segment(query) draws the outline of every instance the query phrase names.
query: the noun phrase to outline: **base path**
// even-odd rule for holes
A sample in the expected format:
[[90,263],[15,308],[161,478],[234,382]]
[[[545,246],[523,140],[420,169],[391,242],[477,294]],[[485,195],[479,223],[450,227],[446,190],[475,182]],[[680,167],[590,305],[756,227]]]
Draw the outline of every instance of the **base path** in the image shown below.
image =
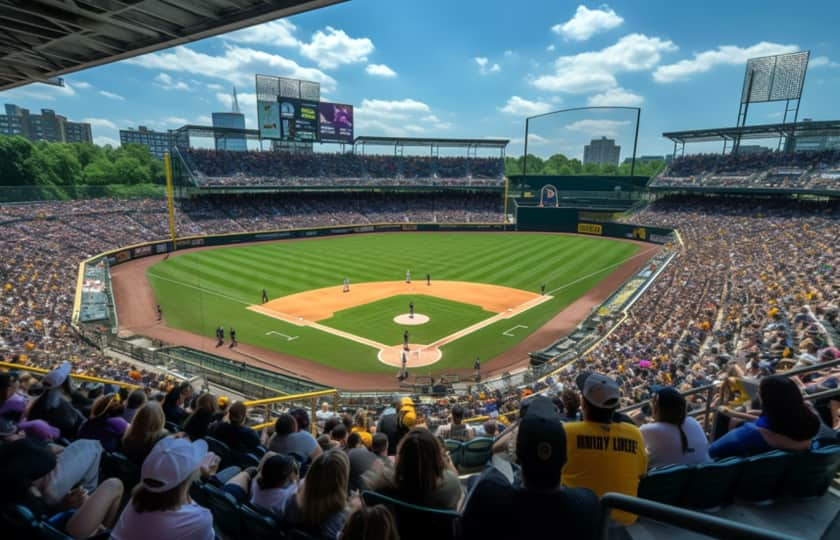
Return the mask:
[[[149,267],[164,259],[165,255],[154,255],[114,266],[111,270],[115,301],[122,335],[143,335],[167,344],[190,347],[265,369],[291,375],[348,391],[397,391],[401,386],[393,374],[363,374],[338,369],[294,356],[241,343],[237,349],[215,348],[215,338],[167,327],[164,321],[158,322],[154,292],[145,275]],[[627,239],[623,241],[640,245],[640,251],[613,270],[600,282],[517,345],[494,358],[482,361],[482,379],[529,365],[528,353],[545,347],[572,332],[581,321],[597,306],[607,299],[621,284],[647,265],[649,259],[660,250],[661,246]],[[226,246],[189,248],[168,255],[172,257],[209,249],[225,249]],[[445,370],[449,374],[455,374],[470,378],[475,374],[471,368]],[[517,234],[513,233],[478,232],[476,234]],[[285,240],[304,243],[309,239]],[[562,236],[570,236],[563,233],[556,233]]]

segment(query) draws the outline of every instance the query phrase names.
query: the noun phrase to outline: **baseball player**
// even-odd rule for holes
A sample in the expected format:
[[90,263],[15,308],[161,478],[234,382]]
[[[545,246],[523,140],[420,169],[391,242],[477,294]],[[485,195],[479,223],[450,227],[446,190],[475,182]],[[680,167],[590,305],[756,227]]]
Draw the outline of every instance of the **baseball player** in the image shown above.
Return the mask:
[[230,342],[229,348],[233,348],[237,345],[235,328],[231,327],[230,332],[231,344]]
[[222,326],[221,325],[216,329],[217,347],[221,347],[224,343],[224,330]]
[[348,292],[350,291],[350,283],[349,278],[345,277],[343,281],[343,292],[347,293]]
[[264,303],[268,302],[269,299],[268,296],[266,289],[263,288],[262,291],[262,303]]
[[540,288],[541,290],[541,295],[544,295],[545,293],[545,287],[546,287],[545,283],[542,283]]
[[404,350],[407,351],[409,350],[409,334],[408,330],[405,330],[403,335],[404,345]]
[[409,306],[409,318],[413,319],[414,317],[414,306],[413,301],[410,301]]
[[478,381],[480,380],[480,370],[481,366],[480,357],[476,357],[474,364],[475,380]]
[[429,286],[431,285],[430,280],[431,280],[430,273],[427,273],[426,278],[427,282],[427,286]]
[[408,269],[406,270],[405,279],[406,283],[411,283],[411,277],[410,272]]

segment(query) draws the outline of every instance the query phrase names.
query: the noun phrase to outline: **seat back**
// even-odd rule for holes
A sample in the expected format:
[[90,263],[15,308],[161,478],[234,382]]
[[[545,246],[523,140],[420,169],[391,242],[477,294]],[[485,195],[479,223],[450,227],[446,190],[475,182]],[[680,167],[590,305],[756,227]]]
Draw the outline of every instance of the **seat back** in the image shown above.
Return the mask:
[[672,465],[648,472],[640,481],[638,489],[638,497],[670,505],[678,505],[685,487],[694,471],[692,467],[685,465]]
[[389,508],[395,519],[401,540],[453,540],[458,537],[459,514],[453,511],[436,509],[419,506],[408,503],[371,491],[362,491],[362,499],[367,506],[384,505]]
[[494,442],[494,438],[483,437],[479,437],[463,443],[462,450],[461,467],[468,469],[482,468],[492,456],[492,447]]
[[215,438],[208,436],[204,438],[208,445],[208,450],[214,453],[220,457],[221,461],[219,465],[219,470],[222,470],[227,467],[233,465],[233,453],[227,444]]
[[280,530],[277,522],[273,516],[262,512],[254,508],[247,504],[240,505],[240,511],[243,537],[253,540],[276,540],[280,534]]
[[755,503],[768,502],[774,499],[778,494],[781,482],[784,477],[792,456],[785,451],[774,450],[745,459],[741,473],[735,488],[735,496],[739,499]]
[[141,472],[140,467],[131,461],[123,454],[119,452],[102,453],[100,465],[100,479],[104,479],[113,477],[117,478],[122,482],[124,487],[123,494],[123,502],[125,502],[130,498],[132,490],[140,481],[140,476]]
[[261,459],[252,453],[232,452],[232,464],[242,469],[246,469],[250,467],[258,467]]
[[24,538],[38,540],[72,540],[72,538],[55,528],[50,524],[35,517],[27,507],[20,505],[12,505],[0,509],[0,527],[2,527],[2,538]]
[[444,441],[447,450],[453,463],[456,467],[459,466],[462,460],[462,444],[460,441],[449,439]]
[[219,488],[208,483],[204,483],[201,487],[203,493],[206,499],[206,505],[213,515],[215,525],[219,527],[222,531],[234,537],[239,537],[241,530],[241,515],[239,506],[234,497],[230,494]]
[[792,455],[790,464],[782,484],[782,492],[798,498],[818,497],[825,494],[840,466],[840,445],[834,445]]
[[694,468],[694,474],[691,475],[683,493],[683,504],[688,507],[705,510],[715,510],[731,502],[735,484],[741,471],[744,460],[741,458],[733,457],[716,462],[699,465]]

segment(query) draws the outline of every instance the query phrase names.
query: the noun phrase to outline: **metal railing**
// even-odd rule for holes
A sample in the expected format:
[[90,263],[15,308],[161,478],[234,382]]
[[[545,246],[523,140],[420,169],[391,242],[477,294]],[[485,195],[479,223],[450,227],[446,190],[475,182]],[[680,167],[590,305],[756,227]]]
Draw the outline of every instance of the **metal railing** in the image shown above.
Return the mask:
[[[339,391],[335,389],[325,390],[305,393],[303,394],[280,396],[258,400],[246,401],[244,403],[248,408],[264,407],[264,418],[267,420],[272,418],[272,405],[283,403],[305,401],[310,400],[310,431],[313,436],[317,436],[317,428],[316,415],[319,405],[319,398],[328,397],[333,397],[333,409],[338,410]],[[274,421],[266,421],[250,428],[257,431],[274,425]]]
[[[71,373],[69,376],[74,379],[105,384],[109,384],[118,386],[122,388],[132,389],[141,388],[139,385],[131,383],[117,381],[91,376]],[[21,364],[6,362],[0,362],[0,367],[11,370],[26,371],[41,374],[43,375],[49,373],[51,370]]]
[[610,520],[610,510],[620,510],[672,525],[684,529],[716,538],[725,538],[731,540],[797,540],[797,537],[790,536],[767,529],[762,529],[749,525],[661,503],[617,493],[607,493],[601,499],[601,506],[603,510],[602,533],[601,537],[605,540],[609,538]]

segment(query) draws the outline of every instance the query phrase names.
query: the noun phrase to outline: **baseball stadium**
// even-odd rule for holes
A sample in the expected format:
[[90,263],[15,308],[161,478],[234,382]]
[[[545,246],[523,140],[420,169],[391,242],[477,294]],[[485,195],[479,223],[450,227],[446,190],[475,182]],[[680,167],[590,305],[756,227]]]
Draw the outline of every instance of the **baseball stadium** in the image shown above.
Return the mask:
[[[7,103],[0,121],[0,520],[7,538],[410,539],[529,538],[556,530],[572,538],[840,539],[840,120],[817,119],[827,87],[839,88],[827,41],[731,47],[686,56],[673,41],[639,34],[593,37],[633,26],[628,7],[542,6],[534,11],[566,21],[550,27],[553,72],[525,76],[535,101],[512,95],[505,105],[456,127],[457,114],[388,92],[412,77],[380,48],[375,19],[413,13],[417,6],[366,6],[340,0],[108,1],[0,3],[0,94]],[[616,75],[649,70],[654,85],[683,84],[683,117],[618,85]],[[468,60],[479,81],[516,91],[506,74],[538,51],[522,47]],[[721,78],[723,106],[687,77],[737,67],[737,77]],[[737,122],[719,128],[683,129],[717,114],[738,100]],[[119,91],[167,120],[121,129],[140,114]],[[66,106],[85,119],[77,123],[45,107],[37,115],[26,107]],[[118,130],[120,139],[93,135],[93,130]],[[210,96],[227,108],[209,116]],[[590,38],[616,44],[594,51]]]

